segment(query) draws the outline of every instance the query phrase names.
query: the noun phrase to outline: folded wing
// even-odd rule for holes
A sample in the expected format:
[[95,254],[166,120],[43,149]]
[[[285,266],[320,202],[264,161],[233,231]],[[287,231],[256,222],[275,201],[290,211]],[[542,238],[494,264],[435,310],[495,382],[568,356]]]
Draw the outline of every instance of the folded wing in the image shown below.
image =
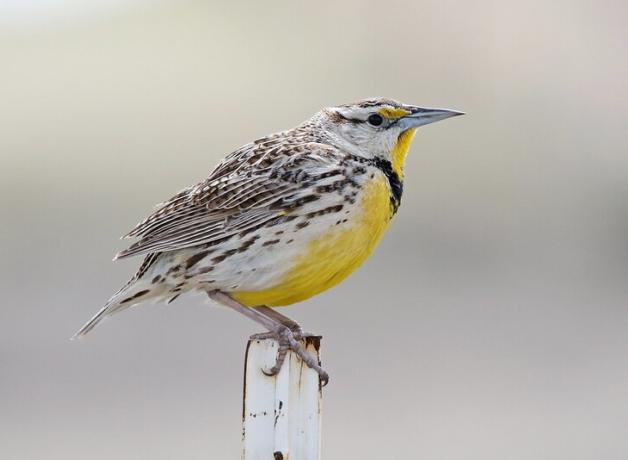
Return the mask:
[[275,140],[247,145],[227,156],[205,181],[183,190],[159,207],[125,236],[141,238],[127,249],[117,254],[116,259],[142,254],[176,250],[210,243],[280,218],[298,207],[308,192],[308,183],[315,181],[317,175],[327,174],[334,169],[339,155],[335,148],[324,144],[310,143],[295,145],[283,145]]

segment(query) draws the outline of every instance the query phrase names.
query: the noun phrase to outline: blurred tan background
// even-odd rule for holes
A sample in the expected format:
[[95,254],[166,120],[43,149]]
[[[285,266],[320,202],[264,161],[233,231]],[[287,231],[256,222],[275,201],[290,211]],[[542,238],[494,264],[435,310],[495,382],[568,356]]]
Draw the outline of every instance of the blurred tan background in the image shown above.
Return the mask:
[[112,255],[125,245],[118,239],[159,202],[185,186],[205,177],[223,155],[256,137],[293,126],[323,107],[371,96],[389,96],[409,103],[465,110],[469,115],[420,129],[409,158],[403,207],[379,249],[361,270],[341,286],[285,312],[324,337],[324,365],[333,378],[324,393],[324,459],[626,459],[628,455],[628,161],[626,114],[628,106],[628,3],[621,1],[389,1],[279,2],[3,0],[0,4],[0,233],[2,305],[0,309],[0,458],[5,459],[188,459],[239,458],[243,353],[247,335],[258,331],[254,324],[199,297],[185,297],[166,307],[141,307],[111,319],[79,343],[67,340],[136,269],[136,260],[111,264]]

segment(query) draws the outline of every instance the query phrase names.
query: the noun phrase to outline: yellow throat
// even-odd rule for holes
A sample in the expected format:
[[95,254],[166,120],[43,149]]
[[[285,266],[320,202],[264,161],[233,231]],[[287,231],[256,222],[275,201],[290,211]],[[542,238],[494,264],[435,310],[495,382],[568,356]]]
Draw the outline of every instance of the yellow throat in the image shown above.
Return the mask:
[[396,144],[391,153],[392,170],[398,175],[401,180],[403,180],[403,167],[412,142],[416,133],[416,127],[405,131],[399,136]]

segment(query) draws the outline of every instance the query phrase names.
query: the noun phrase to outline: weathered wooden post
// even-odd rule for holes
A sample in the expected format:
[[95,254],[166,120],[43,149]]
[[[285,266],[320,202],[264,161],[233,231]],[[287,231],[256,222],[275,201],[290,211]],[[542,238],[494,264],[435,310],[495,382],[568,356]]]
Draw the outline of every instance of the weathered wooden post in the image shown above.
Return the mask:
[[[281,370],[276,376],[266,376],[261,369],[270,369],[275,362],[278,344],[274,339],[249,340],[246,348],[243,405],[243,460],[320,460],[322,386],[317,372],[304,365],[300,358],[290,351]],[[301,342],[309,353],[313,355],[320,361],[320,337],[309,337]]]

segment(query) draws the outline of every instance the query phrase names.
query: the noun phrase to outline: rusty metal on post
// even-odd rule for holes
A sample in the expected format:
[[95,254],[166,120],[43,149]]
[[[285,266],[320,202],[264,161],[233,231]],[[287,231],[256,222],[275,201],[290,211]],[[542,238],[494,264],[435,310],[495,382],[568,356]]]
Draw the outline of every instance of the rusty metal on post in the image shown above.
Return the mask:
[[[320,379],[316,371],[309,368],[293,352],[289,352],[281,370],[276,376],[266,376],[261,369],[270,369],[275,362],[278,344],[274,339],[254,340],[248,342],[246,351],[243,405],[243,460],[320,460],[320,447],[322,391]],[[320,337],[309,337],[301,342],[307,351],[320,361]]]

